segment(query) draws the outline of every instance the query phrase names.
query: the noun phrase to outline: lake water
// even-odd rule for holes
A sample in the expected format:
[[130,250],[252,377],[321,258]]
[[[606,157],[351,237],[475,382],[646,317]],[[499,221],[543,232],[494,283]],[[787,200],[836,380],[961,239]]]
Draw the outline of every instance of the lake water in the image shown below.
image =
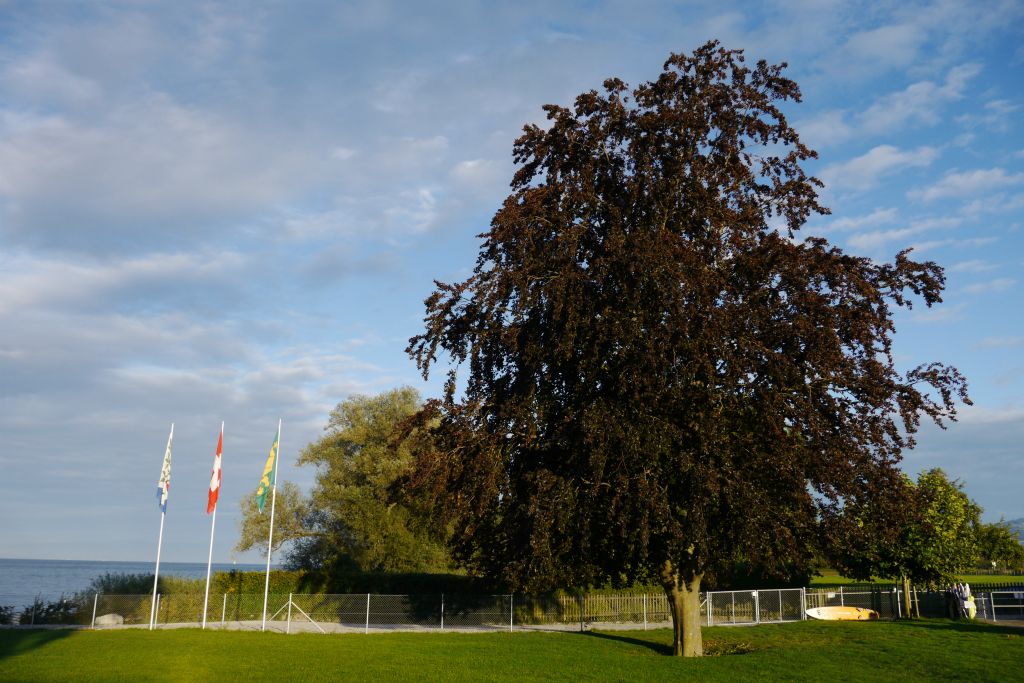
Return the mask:
[[[136,562],[6,559],[0,558],[0,605],[11,605],[18,611],[30,604],[37,595],[49,601],[86,589],[94,579],[107,573],[126,574],[153,574],[154,562]],[[162,562],[160,566],[160,576],[171,575],[188,578],[206,578],[206,563]],[[267,566],[258,564],[237,564],[213,563],[212,571],[264,571]]]

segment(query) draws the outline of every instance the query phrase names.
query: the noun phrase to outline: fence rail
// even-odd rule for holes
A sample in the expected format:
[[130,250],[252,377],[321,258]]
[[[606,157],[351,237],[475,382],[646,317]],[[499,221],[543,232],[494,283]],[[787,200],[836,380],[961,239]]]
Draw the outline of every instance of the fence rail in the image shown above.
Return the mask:
[[[595,627],[662,627],[671,623],[670,607],[664,593],[628,594],[480,595],[446,594],[389,595],[365,594],[270,594],[267,598],[267,628],[274,630],[369,631],[394,630],[440,630],[585,629]],[[904,598],[901,589],[850,590],[837,588],[712,591],[701,594],[700,618],[708,626],[781,623],[805,620],[807,609],[842,605],[872,609],[884,620],[904,617]],[[153,601],[151,595],[94,595],[64,600],[44,613],[21,616],[22,625],[49,623],[100,628],[149,626]],[[229,593],[210,596],[205,617],[206,627],[254,630],[263,628],[263,595]],[[196,626],[203,623],[203,594],[158,594],[154,622],[155,627]],[[980,589],[974,592],[979,618],[993,620],[1024,619],[1024,587],[1013,591]],[[950,602],[944,591],[913,591],[910,596],[915,612],[926,617],[950,616]]]

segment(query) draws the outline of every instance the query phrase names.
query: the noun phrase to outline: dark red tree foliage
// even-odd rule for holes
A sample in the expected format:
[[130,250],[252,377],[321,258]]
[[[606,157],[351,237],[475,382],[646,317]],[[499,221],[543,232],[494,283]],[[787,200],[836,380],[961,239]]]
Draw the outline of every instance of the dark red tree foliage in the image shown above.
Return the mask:
[[779,573],[807,565],[823,516],[836,515],[847,497],[877,494],[893,484],[901,451],[910,446],[922,415],[937,421],[955,418],[954,398],[966,399],[966,384],[956,369],[932,363],[901,376],[892,360],[893,308],[941,302],[943,270],[902,252],[889,264],[847,254],[820,237],[796,238],[809,216],[829,213],[817,200],[818,180],[805,174],[800,163],[815,157],[788,123],[778,103],[801,98],[797,84],[782,75],[785,64],[747,66],[742,53],[709,42],[690,55],[672,54],[659,78],[631,90],[615,77],[577,98],[573,109],[547,104],[548,129],[529,124],[515,144],[512,190],[485,233],[473,276],[456,284],[440,283],[426,302],[425,332],[410,340],[409,350],[425,377],[442,352],[467,371],[461,393],[453,370],[444,400],[432,404],[438,446],[421,456],[415,482],[455,527],[455,553],[468,567],[523,589],[654,578],[664,585],[674,607],[678,653],[701,654],[699,623],[692,612],[702,577],[742,560]]

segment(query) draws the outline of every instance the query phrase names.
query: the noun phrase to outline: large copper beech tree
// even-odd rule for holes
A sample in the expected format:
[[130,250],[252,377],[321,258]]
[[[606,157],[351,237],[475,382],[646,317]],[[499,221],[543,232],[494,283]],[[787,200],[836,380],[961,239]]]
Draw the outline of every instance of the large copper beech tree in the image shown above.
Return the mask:
[[515,144],[513,190],[493,219],[471,277],[457,284],[440,283],[426,302],[425,332],[412,339],[408,350],[425,375],[443,353],[468,372],[461,380],[452,370],[444,400],[435,403],[436,447],[421,455],[415,479],[455,531],[455,554],[470,568],[527,590],[604,581],[658,580],[672,609],[675,654],[702,655],[698,596],[703,576],[741,561],[780,571],[807,563],[822,516],[836,513],[847,497],[881,492],[899,480],[895,466],[924,415],[939,422],[955,416],[954,399],[967,396],[963,379],[955,369],[932,363],[900,375],[892,360],[893,307],[939,302],[944,276],[936,264],[914,262],[904,251],[890,265],[843,253],[823,239],[796,235],[810,215],[829,213],[817,201],[818,182],[800,167],[815,155],[789,126],[778,104],[801,98],[797,84],[781,75],[785,65],[746,65],[743,54],[710,42],[689,55],[671,55],[659,78],[631,90],[615,77],[577,98],[573,109],[547,104],[548,129],[529,124]]

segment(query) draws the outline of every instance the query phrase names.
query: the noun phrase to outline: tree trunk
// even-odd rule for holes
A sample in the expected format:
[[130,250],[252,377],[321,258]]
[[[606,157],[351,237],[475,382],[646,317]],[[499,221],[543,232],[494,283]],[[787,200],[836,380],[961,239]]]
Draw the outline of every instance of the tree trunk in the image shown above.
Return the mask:
[[910,582],[908,576],[903,576],[902,580],[904,607],[903,613],[905,618],[909,619],[913,618],[912,605],[912,599],[910,591]]
[[703,574],[688,572],[684,575],[674,568],[670,561],[666,561],[662,570],[662,584],[666,594],[672,618],[673,630],[673,656],[698,657],[703,655],[703,650],[700,613],[700,585]]

